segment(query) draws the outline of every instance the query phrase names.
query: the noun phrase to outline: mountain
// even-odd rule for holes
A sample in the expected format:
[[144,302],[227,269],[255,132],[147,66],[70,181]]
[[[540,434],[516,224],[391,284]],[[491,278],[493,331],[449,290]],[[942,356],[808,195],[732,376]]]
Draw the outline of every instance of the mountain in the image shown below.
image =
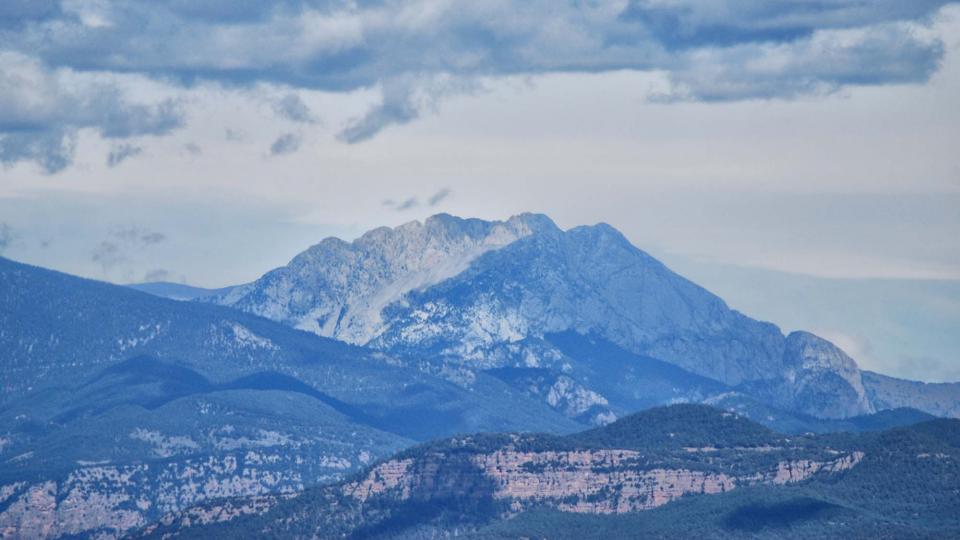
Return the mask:
[[607,426],[567,436],[501,434],[461,436],[405,450],[337,484],[311,490],[288,500],[246,500],[214,501],[167,517],[139,533],[150,538],[266,537],[363,538],[629,538],[633,537],[782,538],[850,537],[947,538],[960,534],[960,520],[955,511],[960,502],[960,420],[938,420],[866,435],[784,436],[734,414],[704,406],[680,405],[647,410],[619,420]]
[[[935,404],[925,397],[928,388],[917,385],[894,400],[884,400],[882,390],[868,391],[856,362],[830,342],[804,331],[784,336],[776,326],[752,319],[728,307],[720,298],[678,275],[645,252],[631,245],[622,234],[605,224],[561,230],[545,215],[523,214],[502,222],[464,219],[442,214],[392,229],[378,228],[349,243],[336,239],[325,240],[256,281],[212,298],[214,302],[235,307],[302,329],[375,348],[435,373],[454,372],[462,379],[490,369],[512,383],[526,387],[569,417],[601,424],[620,414],[608,405],[615,399],[592,382],[549,336],[571,332],[610,344],[636,356],[666,362],[774,408],[818,417],[841,418],[857,416],[892,407],[911,407],[937,414],[960,414],[960,388],[949,388]],[[704,398],[703,385],[694,387],[657,403]],[[605,362],[598,352],[591,361],[578,363],[587,372],[586,365]]]
[[863,371],[863,382],[869,398],[879,408],[913,407],[927,411],[938,416],[960,417],[960,383],[928,383],[899,379],[867,371]]
[[295,257],[287,266],[273,270],[252,284],[238,286],[215,299],[219,303],[232,306],[321,335],[356,344],[364,344],[383,330],[382,310],[409,291],[438,283],[465,270],[472,260],[486,252],[507,245],[520,238],[553,226],[544,216],[520,215],[503,222],[489,222],[476,219],[465,220],[446,215],[437,215],[423,223],[414,221],[394,229],[382,227],[368,232],[350,244],[337,238],[328,238]]
[[175,300],[193,300],[204,297],[222,295],[229,293],[234,287],[227,287],[216,289],[209,289],[178,283],[159,281],[161,282],[150,282],[131,284],[127,285],[127,287],[154,295]]
[[299,331],[263,318],[216,305],[169,300],[119,286],[78,278],[0,258],[0,491],[0,529],[24,538],[88,535],[115,536],[177,510],[214,497],[291,494],[316,484],[334,481],[372,461],[418,442],[471,431],[539,430],[563,433],[576,430],[578,425],[494,377],[480,373],[469,390],[421,370],[405,367],[388,355]]
[[[604,469],[613,452],[647,452],[679,476],[661,486],[673,495],[731,485],[762,490],[779,463],[826,465],[863,449],[849,445],[852,435],[818,438],[736,428],[755,440],[721,455],[706,450],[726,441],[715,433],[699,442],[683,437],[701,418],[682,407],[684,426],[667,417],[630,416],[637,411],[671,403],[705,403],[725,410],[722,429],[749,425],[728,418],[747,417],[787,434],[874,431],[930,419],[927,414],[960,415],[960,384],[927,385],[860,371],[853,359],[827,341],[803,331],[784,336],[776,327],[729,309],[722,300],[666,268],[606,224],[561,231],[545,216],[524,214],[499,223],[441,215],[393,229],[379,228],[350,243],[329,238],[258,281],[185,302],[0,259],[0,532],[20,537],[119,536],[161,518],[206,521],[237,514],[257,514],[317,492],[327,502],[346,505],[339,526],[371,521],[364,512],[394,508],[389,498],[371,506],[328,486],[417,443],[470,432],[512,432],[516,435],[464,437],[438,444],[439,454],[422,463],[416,453],[403,457],[434,471],[429,483],[447,478],[449,446],[464,447],[463,459],[487,459],[515,443],[566,455],[560,469]],[[619,470],[634,477],[623,497],[597,492],[582,500],[566,492],[542,499],[512,501],[534,512],[555,512],[572,503],[608,507],[639,504],[651,481],[647,468]],[[479,490],[471,515],[487,516],[504,501],[486,496],[497,480],[485,475],[448,477]],[[660,435],[656,448],[640,449],[641,441],[609,435],[642,419],[634,431]],[[583,465],[575,453],[601,442],[601,465]],[[563,436],[596,425],[588,440]],[[704,434],[721,427],[706,413]],[[535,472],[541,464],[523,462],[521,473]],[[158,286],[152,292],[175,294],[174,288]]]

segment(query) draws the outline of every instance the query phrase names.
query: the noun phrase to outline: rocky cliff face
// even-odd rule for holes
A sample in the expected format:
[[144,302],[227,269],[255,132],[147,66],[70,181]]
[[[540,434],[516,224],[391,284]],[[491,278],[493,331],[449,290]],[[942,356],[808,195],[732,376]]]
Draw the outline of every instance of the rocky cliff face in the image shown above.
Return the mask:
[[781,403],[785,405],[791,404],[809,414],[824,418],[848,417],[876,411],[864,387],[860,371],[855,361],[830,342],[806,332],[793,332],[786,338],[783,364],[786,370],[783,379]]
[[555,226],[543,217],[529,214],[515,216],[504,222],[490,222],[479,220],[464,220],[441,214],[420,222],[411,222],[396,228],[378,228],[349,243],[336,238],[329,238],[301,253],[286,266],[272,271],[253,283],[238,287],[211,300],[217,303],[232,306],[321,335],[357,344],[364,344],[382,331],[386,323],[380,315],[384,307],[398,300],[407,292],[432,285],[462,272],[481,254],[507,245],[518,239]]
[[[527,337],[568,330],[598,335],[629,350],[663,359],[694,372],[734,385],[749,380],[773,378],[782,372],[783,337],[774,325],[754,321],[728,308],[720,298],[675,274],[647,254],[633,247],[619,232],[605,225],[536,234],[483,256],[461,274],[434,287],[411,293],[405,301],[387,309],[390,327],[372,343],[381,348],[429,348],[483,365],[504,363],[513,353],[505,346]],[[541,362],[547,359],[540,357],[523,361]]]
[[960,383],[928,383],[899,379],[872,372],[866,371],[862,373],[863,384],[871,402],[878,410],[905,407],[915,408],[939,416],[960,418]]
[[[300,492],[306,483],[335,479],[356,466],[345,459],[334,457],[332,461],[304,466],[302,458],[290,453],[267,449],[217,457],[197,458],[130,465],[91,465],[78,467],[61,480],[21,481],[0,486],[0,538],[42,539],[76,535],[94,535],[106,538],[116,537],[157,520],[166,514],[179,511],[206,500],[235,497],[263,496],[269,494],[291,495]],[[266,501],[256,502],[247,512],[263,510]],[[236,509],[236,515],[243,514],[243,509]],[[317,469],[325,469],[319,476]]]
[[[513,513],[539,506],[549,506],[565,512],[600,514],[617,514],[651,509],[690,494],[707,495],[728,492],[738,487],[763,484],[780,485],[804,481],[818,474],[837,474],[855,467],[864,457],[863,452],[856,451],[821,461],[806,459],[783,459],[759,470],[739,473],[651,466],[640,451],[621,449],[610,449],[531,452],[510,446],[493,452],[474,454],[462,468],[452,469],[448,466],[450,458],[448,454],[429,455],[417,462],[409,458],[387,461],[371,469],[366,476],[343,487],[343,493],[361,502],[376,498],[388,498],[396,502],[434,498],[443,499],[452,495],[436,486],[490,486],[492,499],[503,502]],[[708,454],[716,449],[687,449]],[[740,449],[747,452],[759,450]]]

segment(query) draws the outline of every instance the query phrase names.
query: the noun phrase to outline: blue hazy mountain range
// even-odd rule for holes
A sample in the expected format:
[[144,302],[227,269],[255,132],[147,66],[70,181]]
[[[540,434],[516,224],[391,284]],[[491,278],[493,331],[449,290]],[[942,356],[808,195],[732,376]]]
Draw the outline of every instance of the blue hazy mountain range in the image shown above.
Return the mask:
[[[785,336],[775,327],[729,309],[722,300],[670,271],[605,224],[562,231],[543,215],[524,214],[499,223],[441,215],[393,229],[379,228],[350,243],[328,238],[257,281],[186,302],[130,289],[0,259],[0,528],[22,532],[22,536],[117,535],[206,501],[227,497],[287,497],[311,486],[333,482],[418,442],[470,432],[525,432],[570,433],[664,403],[695,402],[730,410],[786,433],[876,430],[957,413],[957,384],[927,385],[861,372],[854,361],[827,341],[801,331]],[[195,290],[161,286],[151,292],[185,298]]]

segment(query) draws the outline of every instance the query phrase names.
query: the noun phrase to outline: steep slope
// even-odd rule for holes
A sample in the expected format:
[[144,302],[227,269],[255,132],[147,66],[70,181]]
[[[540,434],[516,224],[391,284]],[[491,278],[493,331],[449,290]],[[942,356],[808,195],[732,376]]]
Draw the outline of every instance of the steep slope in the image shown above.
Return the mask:
[[879,408],[911,407],[926,411],[938,416],[960,417],[960,383],[928,383],[899,379],[867,371],[863,371],[863,381],[868,397]]
[[[960,422],[941,420],[864,436],[786,437],[730,413],[701,406],[681,405],[638,413],[601,428],[565,437],[522,435],[463,436],[406,450],[339,484],[309,491],[294,499],[269,503],[270,509],[252,509],[248,501],[213,502],[167,518],[143,531],[149,537],[318,537],[411,538],[459,536],[476,537],[684,537],[689,531],[711,537],[778,537],[780,519],[803,527],[799,537],[822,537],[822,527],[832,526],[862,539],[885,529],[899,531],[899,536],[928,535],[945,538],[960,529],[960,519],[953,510],[960,501]],[[910,478],[911,484],[903,487],[896,478]],[[244,512],[246,517],[225,519]],[[841,523],[828,521],[842,515]]]
[[262,318],[223,307],[163,299],[123,287],[96,282],[0,259],[0,382],[4,386],[0,403],[0,529],[30,538],[99,532],[111,536],[206,498],[299,491],[308,486],[335,480],[379,457],[419,441],[476,430],[522,430],[571,431],[577,425],[491,376],[476,376],[471,391],[416,369],[404,368],[389,356],[306,333]]
[[470,366],[499,367],[506,365],[555,366],[557,355],[524,342],[552,332],[572,331],[598,336],[636,354],[667,361],[692,372],[744,390],[781,407],[820,416],[843,417],[872,412],[855,362],[830,343],[803,332],[784,337],[774,325],[756,321],[728,308],[722,300],[676,274],[634,246],[609,225],[540,232],[481,256],[464,272],[433,287],[412,292],[384,311],[390,326],[371,343],[376,347],[402,354],[432,354],[462,357]]

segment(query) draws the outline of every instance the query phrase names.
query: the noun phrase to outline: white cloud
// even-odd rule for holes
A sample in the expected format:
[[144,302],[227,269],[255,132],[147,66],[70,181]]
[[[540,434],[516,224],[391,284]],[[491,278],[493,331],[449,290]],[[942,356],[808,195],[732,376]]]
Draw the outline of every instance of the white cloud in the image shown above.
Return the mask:
[[[346,92],[379,87],[382,99],[339,131],[341,141],[352,143],[369,140],[387,126],[409,123],[442,98],[475,90],[478,79],[562,73],[593,73],[627,70],[664,72],[673,83],[665,98],[709,101],[791,97],[833,91],[847,85],[878,85],[926,81],[936,69],[944,50],[937,37],[919,35],[946,0],[860,2],[853,0],[778,2],[646,0],[586,3],[549,0],[458,3],[432,0],[408,2],[340,3],[314,1],[189,3],[181,1],[147,2],[97,0],[93,2],[64,1],[59,8],[13,4],[4,20],[15,21],[3,30],[3,76],[0,80],[0,133],[5,134],[3,161],[36,160],[49,172],[61,170],[69,160],[69,140],[77,129],[92,127],[109,139],[170,132],[180,126],[184,117],[178,101],[132,102],[120,86],[103,82],[124,74],[134,74],[185,87],[211,81],[232,89],[268,84],[299,90]],[[317,118],[295,92],[275,103],[276,113],[295,122],[313,123]],[[13,134],[27,126],[34,135]]]

